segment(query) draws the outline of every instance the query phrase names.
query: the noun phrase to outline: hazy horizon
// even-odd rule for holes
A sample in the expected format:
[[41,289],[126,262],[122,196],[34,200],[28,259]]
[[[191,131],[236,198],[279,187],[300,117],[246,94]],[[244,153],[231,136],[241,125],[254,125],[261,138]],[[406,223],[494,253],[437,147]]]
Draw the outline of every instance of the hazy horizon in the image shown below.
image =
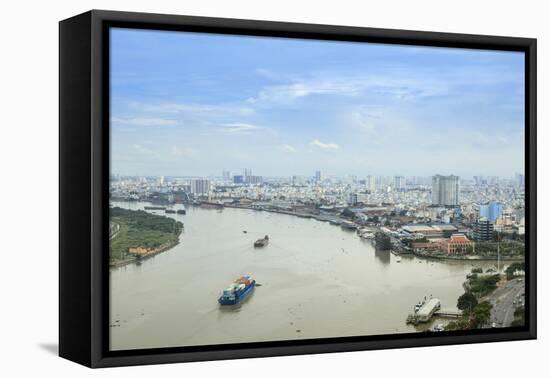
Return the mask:
[[524,172],[524,55],[520,52],[509,52],[291,39],[123,29],[111,29],[111,172],[127,176],[220,176],[222,170],[242,173],[243,168],[251,168],[254,174],[268,177],[311,176],[319,169],[324,176],[413,176],[426,177],[439,173],[470,177],[475,175],[509,177]]

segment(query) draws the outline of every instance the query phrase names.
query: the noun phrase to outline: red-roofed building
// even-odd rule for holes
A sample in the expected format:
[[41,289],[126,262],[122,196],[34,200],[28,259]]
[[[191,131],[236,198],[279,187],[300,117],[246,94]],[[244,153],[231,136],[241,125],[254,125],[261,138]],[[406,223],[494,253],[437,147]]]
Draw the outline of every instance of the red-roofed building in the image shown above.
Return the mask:
[[450,238],[439,241],[440,247],[443,252],[448,254],[467,253],[470,247],[474,248],[474,243],[468,239],[465,235],[461,234],[453,234]]

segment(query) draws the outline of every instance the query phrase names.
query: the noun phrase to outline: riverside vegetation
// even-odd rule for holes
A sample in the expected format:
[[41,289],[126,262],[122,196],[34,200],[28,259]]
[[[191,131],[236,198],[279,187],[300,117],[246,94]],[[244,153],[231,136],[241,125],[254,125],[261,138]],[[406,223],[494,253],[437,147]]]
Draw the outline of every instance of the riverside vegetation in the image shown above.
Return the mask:
[[478,298],[483,297],[491,293],[497,288],[496,284],[500,281],[500,274],[495,274],[484,276],[479,276],[477,272],[473,272],[472,274],[468,275],[468,279],[464,285],[466,292],[458,298],[457,304],[457,308],[463,311],[463,317],[456,321],[450,322],[445,328],[445,330],[466,330],[471,329],[480,328],[489,323],[491,314],[492,304],[487,301],[478,302]]
[[129,210],[118,207],[110,208],[111,222],[119,226],[119,230],[116,235],[110,242],[110,262],[111,264],[129,260],[136,260],[140,257],[129,254],[128,249],[132,247],[140,247],[151,250],[163,248],[166,249],[178,243],[179,236],[183,229],[183,223],[168,217],[159,215],[152,214],[142,210]]
[[[457,308],[463,311],[463,317],[456,321],[450,322],[445,328],[445,330],[466,330],[480,328],[488,324],[491,314],[492,304],[487,301],[478,302],[478,298],[484,297],[492,293],[497,288],[497,284],[501,279],[500,274],[493,274],[481,276],[483,272],[481,268],[474,268],[467,277],[467,281],[464,283],[465,293],[458,298],[457,304]],[[509,265],[505,271],[506,279],[510,280],[514,278],[514,271],[525,270],[525,264],[519,262]],[[511,326],[520,326],[524,324],[524,316],[525,312],[524,307],[518,307],[514,313],[514,320]],[[492,269],[485,272],[491,273]]]

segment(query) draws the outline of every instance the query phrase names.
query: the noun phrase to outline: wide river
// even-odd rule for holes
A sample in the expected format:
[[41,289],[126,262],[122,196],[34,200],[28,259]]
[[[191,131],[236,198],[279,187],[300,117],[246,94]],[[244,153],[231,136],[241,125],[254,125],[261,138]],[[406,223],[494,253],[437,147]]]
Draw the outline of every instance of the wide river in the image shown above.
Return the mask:
[[[320,221],[281,214],[229,208],[219,210],[190,207],[185,215],[168,215],[184,223],[184,230],[176,247],[142,262],[112,269],[110,273],[110,344],[112,350],[334,337],[415,332],[419,330],[404,323],[418,301],[429,294],[441,299],[442,309],[456,309],[457,298],[463,293],[462,283],[472,268],[494,266],[492,262],[432,261],[411,257],[398,258],[388,251],[376,251],[372,244],[359,238],[356,233]],[[239,276],[251,273],[260,285],[238,309],[222,309],[217,302],[220,292]],[[253,242],[267,234],[271,242],[264,248],[253,248]],[[112,205],[132,209],[143,209],[144,203],[116,203]]]

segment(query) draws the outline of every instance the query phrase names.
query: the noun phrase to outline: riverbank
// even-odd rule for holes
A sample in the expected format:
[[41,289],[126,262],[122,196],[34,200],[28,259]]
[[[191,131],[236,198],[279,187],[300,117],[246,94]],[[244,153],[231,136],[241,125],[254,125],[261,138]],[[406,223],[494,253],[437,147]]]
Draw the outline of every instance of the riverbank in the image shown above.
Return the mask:
[[[430,294],[441,299],[442,307],[453,309],[457,297],[463,293],[462,282],[472,268],[470,262],[446,261],[419,264],[416,258],[398,258],[389,252],[376,250],[373,243],[361,238],[355,233],[329,223],[269,212],[228,208],[216,210],[190,205],[185,216],[174,215],[172,219],[185,220],[185,231],[181,237],[181,242],[168,252],[143,261],[141,265],[132,264],[110,271],[111,297],[110,324],[121,325],[110,329],[112,350],[121,349],[302,339],[311,338],[421,332],[420,328],[405,324],[404,320],[418,299]],[[227,283],[244,274],[252,274],[262,285],[239,311],[219,311],[218,297]],[[269,234],[270,243],[260,250],[254,249],[253,242]],[[145,203],[117,204],[133,210],[142,209]],[[475,266],[486,270],[492,268],[492,263],[474,262]]]
[[[299,217],[299,218],[314,219],[321,222],[326,222],[332,225],[340,226],[343,222],[349,222],[349,220],[340,216],[340,215],[325,213],[316,214],[277,209],[272,209],[264,207],[255,207],[247,205],[225,204],[221,207],[250,210],[258,212],[262,211]],[[436,254],[428,252],[421,252],[410,250],[397,251],[391,248],[390,252],[397,256],[414,256],[425,259],[442,260],[471,261],[495,261],[499,260],[496,255],[491,257],[483,255],[458,255]],[[500,262],[521,262],[525,260],[523,256],[512,257],[500,255]],[[359,227],[367,229],[371,232],[380,231],[380,227],[372,226],[364,226],[356,225]]]
[[152,257],[158,254],[169,250],[179,244],[179,240],[171,242],[161,246],[146,253],[138,256],[136,255],[130,258],[124,260],[112,261],[109,263],[110,268],[118,268],[127,265],[140,262],[147,259]]
[[430,259],[437,260],[448,260],[471,261],[496,261],[500,260],[501,262],[522,262],[525,260],[524,257],[519,257],[515,258],[509,257],[500,257],[500,259],[496,257],[491,257],[475,255],[440,255],[418,252],[413,251],[407,255],[413,255],[420,258]]
[[115,207],[110,209],[111,215],[111,223],[117,225],[117,233],[110,239],[110,267],[116,267],[125,265],[143,260],[170,249],[179,243],[179,237],[183,230],[183,223],[176,220],[170,217],[149,213],[143,210],[132,210]]

